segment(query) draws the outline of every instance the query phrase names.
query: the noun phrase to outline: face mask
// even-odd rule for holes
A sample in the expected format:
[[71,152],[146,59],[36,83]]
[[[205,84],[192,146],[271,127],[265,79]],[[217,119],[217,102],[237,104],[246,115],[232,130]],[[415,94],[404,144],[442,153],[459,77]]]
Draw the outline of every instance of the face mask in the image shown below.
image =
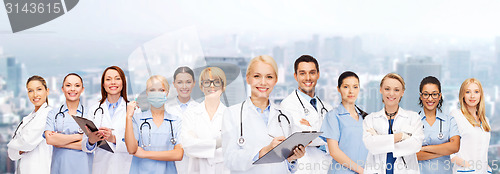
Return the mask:
[[149,92],[147,98],[148,101],[153,107],[158,108],[162,107],[165,103],[167,99],[166,94],[165,92]]

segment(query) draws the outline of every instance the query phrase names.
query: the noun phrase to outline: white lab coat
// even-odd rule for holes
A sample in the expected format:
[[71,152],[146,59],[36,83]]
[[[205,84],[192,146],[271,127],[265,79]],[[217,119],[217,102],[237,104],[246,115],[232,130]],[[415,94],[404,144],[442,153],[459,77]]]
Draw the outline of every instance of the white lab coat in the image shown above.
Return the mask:
[[[420,118],[421,118],[416,112],[404,110],[400,107],[398,113],[395,117],[393,124],[393,134],[388,134],[389,124],[388,120],[385,114],[385,109],[368,115],[363,122],[363,141],[369,152],[367,158],[364,173],[373,173],[386,174],[386,161],[388,152],[392,152],[394,157],[397,158],[394,164],[394,174],[409,173],[419,173],[419,168],[416,153],[420,151],[424,137],[423,129],[423,125]],[[394,134],[399,133],[399,132],[412,133],[411,137],[403,141],[394,144]],[[372,135],[368,130],[372,128],[376,131],[376,135]]]
[[[313,107],[309,100],[305,99],[300,93],[301,92],[295,90],[281,102],[280,107],[283,110],[288,112],[294,120],[293,124],[294,130],[301,131],[320,131],[324,117],[327,114],[324,111],[322,116],[321,114],[321,110],[323,107],[330,111],[334,108],[327,103],[323,102],[323,106],[317,96],[315,96],[317,103],[317,112]],[[303,158],[298,159],[298,162],[301,167],[299,167],[296,173],[327,173],[331,163],[332,159],[330,155],[320,150],[316,146],[328,145],[327,143],[318,137],[306,148],[306,153]],[[309,114],[306,116],[304,110],[297,96],[299,96],[305,108],[309,109]],[[311,127],[301,124],[300,121],[302,119],[306,119],[310,123]]]
[[[46,174],[50,173],[52,150],[52,146],[48,145],[42,135],[44,133],[48,111],[49,112],[53,108],[44,103],[37,112],[32,112],[27,116],[22,119],[22,124],[18,128],[15,136],[7,145],[9,158],[14,161],[18,160],[17,165],[16,173],[29,173]],[[23,155],[19,155],[19,151],[24,151]]]
[[[125,127],[126,117],[126,102],[122,97],[120,103],[116,109],[113,117],[111,120],[109,113],[108,107],[104,101],[101,106],[105,114],[101,114],[101,110],[96,111],[99,106],[99,102],[94,103],[89,109],[88,117],[93,120],[93,121],[97,127],[105,127],[115,129],[111,132],[115,135],[116,140],[116,144],[109,142],[108,143],[115,153],[112,153],[98,147],[93,149],[94,153],[93,165],[92,174],[100,174],[98,173],[106,174],[116,174],[129,173],[130,168],[132,159],[132,155],[128,153],[124,140]],[[86,148],[86,144],[88,137],[84,136],[82,143],[82,147],[83,151],[90,152],[90,150]],[[93,116],[95,111],[95,117]]]
[[[474,127],[465,117],[462,113],[460,109],[456,109],[449,114],[454,117],[457,123],[461,137],[460,144],[460,148],[458,152],[449,156],[452,158],[457,156],[463,159],[468,162],[473,161],[470,168],[465,167],[461,167],[457,165],[453,165],[453,173],[464,173],[458,171],[466,171],[466,173],[474,173],[482,174],[492,170],[488,168],[488,150],[491,134],[490,132],[483,131],[481,127]],[[488,118],[487,121],[489,123]]]
[[[176,96],[175,100],[171,100],[167,101],[166,108],[166,109],[170,114],[175,115],[181,118],[182,119],[184,112],[188,110],[191,110],[200,104],[191,98],[188,102],[187,104],[188,104],[187,108],[183,111],[180,106],[178,98]],[[178,173],[181,174],[189,174],[188,171],[189,161],[189,157],[184,152],[183,159],[180,161],[175,161],[176,168]],[[184,147],[184,143],[180,143],[183,145]]]
[[184,112],[182,129],[181,134],[182,144],[185,154],[189,156],[188,169],[189,174],[205,173],[208,174],[218,174],[229,173],[229,170],[224,166],[222,148],[216,148],[216,139],[221,140],[222,118],[223,114],[227,107],[221,102],[220,103],[212,119],[210,119],[205,107],[205,102],[203,102],[191,109]]
[[[272,173],[274,174],[289,173],[287,159],[279,163],[262,164],[254,165],[253,166],[254,158],[258,156],[259,151],[265,146],[269,145],[273,139],[269,136],[284,136],[282,132],[285,132],[287,138],[293,131],[284,118],[285,117],[281,117],[283,129],[279,126],[278,119],[279,112],[277,106],[271,102],[269,116],[267,123],[262,118],[249,98],[247,98],[243,106],[242,122],[240,120],[241,103],[232,106],[226,109],[223,116],[222,133],[222,147],[224,155],[224,162],[231,172],[232,173],[246,173],[257,174]],[[243,136],[245,140],[245,144],[243,146],[239,146],[237,142],[241,134],[240,123],[243,124]],[[293,117],[288,117],[291,122],[293,121]],[[290,115],[284,111],[282,111],[286,115]]]

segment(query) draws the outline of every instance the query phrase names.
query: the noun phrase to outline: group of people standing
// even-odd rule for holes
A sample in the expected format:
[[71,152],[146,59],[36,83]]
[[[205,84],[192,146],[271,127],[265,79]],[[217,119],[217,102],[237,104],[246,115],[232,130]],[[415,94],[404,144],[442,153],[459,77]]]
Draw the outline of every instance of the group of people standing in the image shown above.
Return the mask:
[[[319,64],[316,59],[308,55],[301,56],[294,62],[294,77],[299,86],[278,105],[270,101],[270,95],[278,80],[278,66],[272,57],[263,55],[253,58],[249,63],[246,73],[246,81],[250,88],[250,96],[240,103],[232,106],[226,106],[219,100],[228,83],[224,71],[217,67],[206,67],[197,78],[189,67],[179,67],[174,73],[172,83],[178,95],[174,101],[167,101],[170,85],[166,78],[160,75],[151,76],[146,82],[147,107],[140,108],[137,102],[128,98],[126,77],[120,67],[112,66],[105,69],[101,78],[101,99],[86,107],[81,104],[80,97],[84,90],[83,80],[78,74],[70,73],[64,78],[61,89],[66,99],[62,105],[48,105],[49,90],[44,79],[38,75],[29,78],[26,85],[29,99],[35,107],[32,113],[22,119],[8,147],[9,157],[17,162],[16,173],[218,173],[426,173],[486,173],[492,171],[488,166],[487,155],[491,129],[485,111],[484,92],[480,82],[475,78],[466,79],[461,86],[459,94],[460,107],[448,115],[441,112],[443,100],[440,81],[431,75],[420,82],[420,113],[403,109],[398,105],[405,91],[405,83],[402,77],[394,73],[389,73],[381,80],[380,89],[384,106],[380,111],[368,114],[355,104],[360,90],[360,79],[354,72],[346,71],[339,76],[337,89],[341,97],[341,103],[335,108],[317,97],[316,86],[320,75]],[[307,145],[293,149],[292,154],[281,162],[253,165],[255,161],[267,153],[293,133],[300,131],[322,131],[322,135]],[[100,130],[84,134],[72,116],[83,117],[93,121]],[[199,104],[190,97],[197,82],[204,95],[204,100]],[[98,148],[104,140],[109,144],[114,153]]]

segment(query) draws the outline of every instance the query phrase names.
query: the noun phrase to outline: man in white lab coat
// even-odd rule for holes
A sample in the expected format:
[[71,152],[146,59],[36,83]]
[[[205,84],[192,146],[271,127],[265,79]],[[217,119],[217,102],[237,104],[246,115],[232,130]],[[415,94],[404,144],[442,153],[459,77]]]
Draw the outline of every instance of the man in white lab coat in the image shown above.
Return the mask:
[[[319,65],[316,59],[308,55],[303,55],[295,61],[294,68],[294,75],[295,79],[298,83],[298,89],[295,90],[281,102],[281,109],[291,114],[293,121],[294,130],[301,131],[320,131],[323,119],[327,112],[333,109],[332,105],[325,103],[316,95],[315,88],[318,80],[320,76]],[[304,157],[298,160],[298,167],[297,173],[327,173],[332,159],[326,151],[327,147],[326,148],[327,143],[318,137],[306,148],[306,153]]]

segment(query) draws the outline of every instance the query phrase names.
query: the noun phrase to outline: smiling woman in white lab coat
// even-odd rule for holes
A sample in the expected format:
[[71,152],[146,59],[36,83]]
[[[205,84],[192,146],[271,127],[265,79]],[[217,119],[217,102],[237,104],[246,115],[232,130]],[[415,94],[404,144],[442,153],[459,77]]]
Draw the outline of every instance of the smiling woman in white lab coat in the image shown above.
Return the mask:
[[30,102],[36,107],[28,116],[24,117],[16,129],[12,139],[7,145],[9,158],[14,161],[17,161],[16,173],[29,173],[46,174],[50,173],[50,169],[52,152],[52,146],[47,145],[45,139],[41,136],[44,130],[48,113],[52,108],[48,104],[49,89],[47,87],[46,81],[41,77],[36,75],[29,78],[26,85]]
[[419,173],[419,168],[416,153],[420,150],[424,136],[422,124],[420,117],[416,112],[404,110],[399,107],[399,103],[404,93],[405,87],[403,78],[399,75],[394,73],[388,73],[382,80],[380,86],[380,92],[382,95],[382,100],[385,106],[381,111],[372,113],[367,116],[363,122],[363,141],[369,152],[367,158],[364,173],[377,173],[381,174],[404,173]]
[[293,118],[280,110],[269,99],[270,94],[278,80],[278,71],[276,63],[272,57],[263,55],[253,58],[249,63],[246,75],[246,81],[250,85],[251,97],[247,99],[242,103],[234,105],[226,109],[224,113],[222,129],[222,147],[224,155],[224,163],[231,171],[231,173],[289,173],[296,170],[295,164],[297,159],[303,157],[306,149],[301,146],[294,150],[294,154],[280,163],[274,163],[253,165],[252,163],[264,155],[290,135],[293,131],[290,125],[293,121]]
[[[95,142],[90,142],[90,138],[84,137],[82,144],[82,150],[89,152],[95,151],[94,156],[92,174],[111,174],[115,173],[117,174],[128,173],[130,168],[132,157],[127,151],[125,143],[123,140],[125,132],[126,106],[128,101],[127,96],[127,85],[125,75],[122,69],[116,66],[112,66],[105,69],[101,78],[101,99],[97,102],[89,107],[90,117],[96,125],[108,138],[106,140],[115,153],[112,153],[103,149],[95,147]],[[94,136],[92,134],[88,136]]]
[[459,94],[460,105],[460,109],[455,110],[450,113],[456,120],[461,137],[460,144],[460,148],[458,152],[451,155],[451,161],[456,164],[453,167],[453,173],[491,173],[491,169],[488,165],[488,149],[491,135],[490,131],[491,131],[490,125],[486,115],[484,96],[484,92],[480,81],[474,78],[469,78],[462,83]]
[[[173,76],[173,85],[176,90],[177,94],[178,94],[175,100],[170,100],[167,104],[166,109],[169,113],[177,116],[182,117],[185,111],[195,108],[199,104],[191,96],[192,91],[195,85],[195,79],[193,70],[187,66],[183,66],[176,69]],[[183,174],[188,173],[188,164],[189,158],[184,153],[183,160],[175,162],[178,173]]]
[[192,174],[199,173],[209,173],[216,174],[229,173],[229,170],[224,166],[222,148],[221,149],[222,140],[221,133],[222,119],[226,106],[220,101],[220,97],[226,86],[226,76],[222,69],[215,67],[208,67],[201,72],[199,81],[201,89],[205,95],[205,99],[199,106],[187,110],[183,117],[183,124],[181,134],[183,141],[183,146],[185,153],[189,158],[188,173]]

